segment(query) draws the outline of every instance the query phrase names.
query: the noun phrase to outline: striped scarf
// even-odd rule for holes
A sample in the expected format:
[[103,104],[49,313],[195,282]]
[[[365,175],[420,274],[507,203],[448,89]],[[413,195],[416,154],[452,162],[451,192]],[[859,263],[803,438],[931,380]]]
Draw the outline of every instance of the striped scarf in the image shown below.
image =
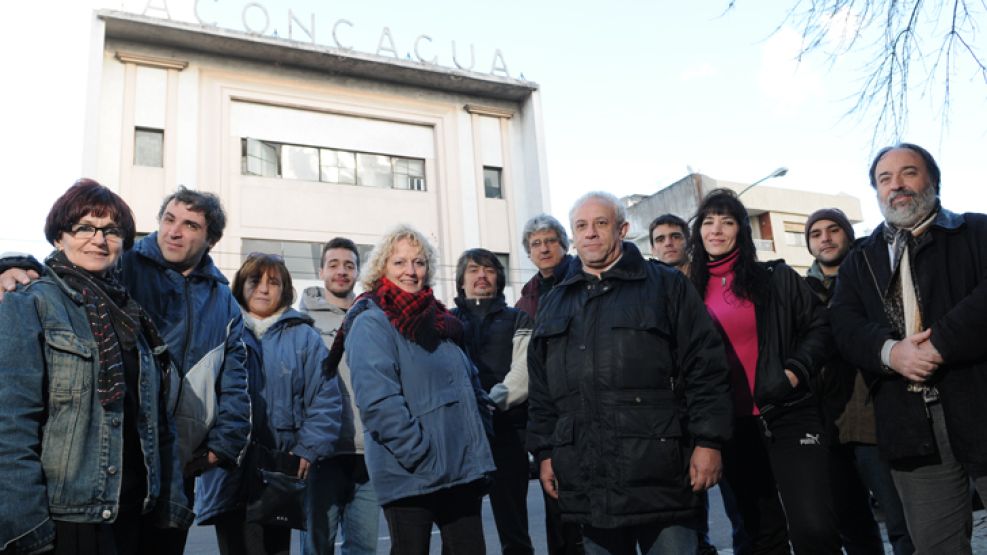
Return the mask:
[[71,263],[61,250],[49,256],[45,261],[46,265],[68,285],[82,296],[88,322],[98,348],[99,370],[97,384],[97,392],[100,403],[104,406],[123,397],[125,392],[124,365],[121,348],[131,351],[135,348],[139,323],[147,319],[136,302],[131,300],[122,286],[109,272],[104,276],[97,276]]

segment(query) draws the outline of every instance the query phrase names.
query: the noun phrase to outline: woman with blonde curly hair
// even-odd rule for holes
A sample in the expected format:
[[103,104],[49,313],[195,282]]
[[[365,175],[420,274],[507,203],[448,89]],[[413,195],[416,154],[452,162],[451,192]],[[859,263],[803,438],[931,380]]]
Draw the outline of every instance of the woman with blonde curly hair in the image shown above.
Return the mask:
[[431,285],[436,262],[435,250],[424,235],[405,224],[387,233],[372,252],[361,281],[365,290],[349,311],[331,349],[330,366],[338,365],[344,353],[351,372],[355,397],[365,426],[367,467],[389,526],[393,554],[428,554],[432,524],[439,526],[445,554],[485,554],[481,516],[481,499],[494,466],[485,432],[490,416],[490,403],[479,383],[475,368],[461,348],[462,326],[433,295]]

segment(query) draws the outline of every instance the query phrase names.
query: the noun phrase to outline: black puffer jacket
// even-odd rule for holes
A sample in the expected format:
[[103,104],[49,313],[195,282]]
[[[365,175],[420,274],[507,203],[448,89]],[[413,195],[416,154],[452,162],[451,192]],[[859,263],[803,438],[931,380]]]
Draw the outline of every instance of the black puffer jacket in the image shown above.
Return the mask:
[[[516,343],[529,335],[532,327],[530,318],[520,309],[508,307],[503,296],[478,301],[487,305],[484,312],[468,305],[471,301],[461,296],[454,299],[457,306],[450,311],[464,323],[464,341],[466,353],[477,367],[482,387],[489,393],[495,385],[503,382],[511,368]],[[527,403],[523,402],[505,411],[498,410],[494,415],[495,427],[500,423],[508,423],[515,429],[524,429],[527,421]]]
[[645,261],[632,243],[624,242],[622,258],[598,280],[584,273],[578,259],[574,260],[561,283],[542,299],[529,353],[529,449],[541,459],[551,458],[559,486],[562,519],[607,528],[652,522],[678,522],[698,515],[703,501],[689,486],[688,466],[693,444],[716,448],[730,436],[732,416],[728,374],[721,341],[698,294],[681,273],[669,267]]
[[[970,467],[975,476],[987,473],[987,342],[984,337],[987,326],[987,215],[969,213],[960,215],[941,209],[931,227],[911,249],[911,263],[919,294],[923,323],[932,330],[931,340],[945,361],[934,374],[933,382],[938,388],[951,444],[957,459]],[[882,367],[880,356],[881,347],[887,339],[899,339],[892,330],[884,308],[884,297],[891,283],[889,255],[882,225],[843,261],[831,311],[837,342],[843,357],[859,368],[871,387],[877,421],[877,440],[882,453],[892,461],[935,454],[936,443],[929,425],[922,395],[908,392],[904,378]]]

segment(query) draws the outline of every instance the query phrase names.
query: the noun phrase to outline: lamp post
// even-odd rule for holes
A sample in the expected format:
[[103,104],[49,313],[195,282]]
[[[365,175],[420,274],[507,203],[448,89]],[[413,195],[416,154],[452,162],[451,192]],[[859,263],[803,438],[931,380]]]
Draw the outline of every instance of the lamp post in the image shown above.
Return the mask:
[[768,175],[757,180],[752,183],[742,190],[737,196],[739,197],[752,188],[760,183],[769,179],[774,178],[781,177],[787,174],[789,168],[783,167],[779,167]]

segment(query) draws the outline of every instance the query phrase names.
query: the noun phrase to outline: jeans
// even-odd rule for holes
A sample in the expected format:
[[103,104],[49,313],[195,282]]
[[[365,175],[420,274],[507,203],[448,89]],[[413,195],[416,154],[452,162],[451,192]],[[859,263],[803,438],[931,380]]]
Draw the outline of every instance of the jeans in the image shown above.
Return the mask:
[[872,492],[884,514],[884,520],[889,542],[892,546],[894,555],[912,555],[915,549],[909,534],[900,497],[893,481],[890,466],[881,457],[877,446],[873,445],[854,443],[852,447],[855,464],[860,477],[868,489]]
[[586,555],[636,555],[638,546],[642,555],[682,554],[691,554],[696,552],[698,545],[697,528],[689,526],[672,524],[661,526],[657,522],[613,529],[604,529],[583,525],[583,544]]
[[790,553],[789,540],[798,554],[841,554],[839,535],[832,503],[829,474],[829,452],[823,441],[823,422],[818,405],[811,398],[792,407],[780,407],[761,417],[740,417],[735,419],[734,436],[723,448],[723,463],[726,480],[734,493],[751,545],[752,553]]
[[483,491],[479,483],[455,486],[427,494],[405,498],[386,504],[383,508],[391,539],[391,555],[428,555],[433,524],[438,526],[442,541],[442,554],[447,555],[486,555],[482,524],[481,503]]
[[896,461],[892,466],[892,476],[901,498],[908,527],[918,555],[929,555],[945,553],[960,555],[971,554],[972,510],[970,483],[971,479],[982,498],[987,494],[987,476],[973,477],[964,466],[955,459],[949,440],[941,403],[928,404],[929,415],[938,450],[938,455],[919,461]]
[[362,455],[339,455],[333,458],[315,463],[310,470],[306,499],[308,524],[308,531],[299,533],[301,550],[305,555],[327,555],[333,553],[337,529],[341,529],[342,539],[340,551],[342,555],[375,555],[377,547],[380,509]]

